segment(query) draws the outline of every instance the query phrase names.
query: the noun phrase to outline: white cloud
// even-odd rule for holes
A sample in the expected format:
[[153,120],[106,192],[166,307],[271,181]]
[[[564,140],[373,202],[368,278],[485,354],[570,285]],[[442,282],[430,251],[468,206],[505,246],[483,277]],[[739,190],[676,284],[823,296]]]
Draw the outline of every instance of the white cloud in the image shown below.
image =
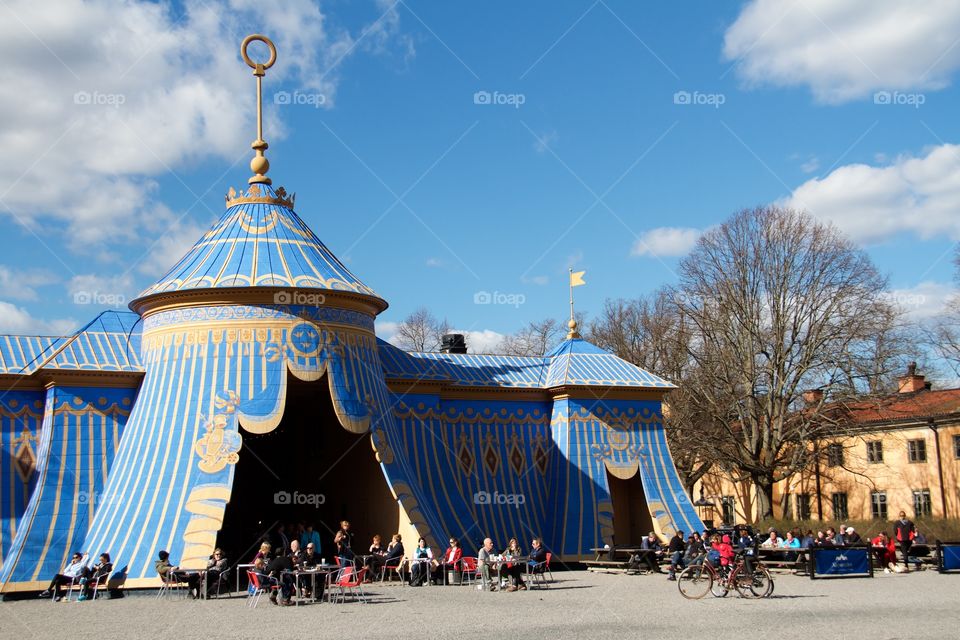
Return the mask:
[[660,227],[644,232],[634,243],[630,254],[636,256],[669,257],[682,257],[691,251],[702,234],[702,230],[694,228]]
[[725,34],[723,52],[726,59],[735,61],[738,75],[749,85],[808,86],[820,102],[837,103],[867,96],[878,90],[936,90],[947,86],[951,75],[960,65],[960,47],[955,46],[960,26],[960,4],[953,0],[928,0],[920,4],[891,0],[751,0]]
[[894,289],[884,294],[882,298],[898,305],[909,315],[912,320],[918,322],[931,319],[943,311],[947,303],[957,295],[956,287],[950,284],[931,281],[924,281],[913,287]]
[[4,59],[5,81],[0,86],[0,144],[15,168],[0,175],[1,210],[41,233],[62,232],[72,250],[99,256],[103,247],[116,242],[140,242],[158,199],[156,177],[173,172],[183,177],[199,162],[212,158],[228,162],[250,155],[249,143],[255,135],[252,72],[240,61],[238,35],[249,33],[252,24],[274,39],[281,57],[265,78],[266,137],[271,144],[284,135],[271,94],[285,87],[324,96],[325,107],[334,104],[341,60],[361,50],[382,51],[399,25],[395,9],[375,12],[382,18],[366,28],[362,39],[330,26],[319,6],[310,2],[266,3],[249,0],[225,0],[177,5],[136,0],[127,2],[56,0],[16,0],[0,7],[0,58]]
[[960,149],[960,145],[945,144],[928,150],[925,156],[901,156],[885,166],[854,164],[841,166],[823,178],[811,179],[797,188],[782,204],[807,211],[824,221],[830,221],[856,241],[863,243],[881,242],[908,233],[925,239],[940,235],[960,238]]
[[495,353],[502,342],[505,336],[502,334],[492,330],[484,330],[476,331],[455,329],[451,333],[459,333],[464,335],[469,353],[478,354],[484,354]]
[[441,268],[445,266],[445,262],[439,258],[432,257],[427,259],[425,263],[427,267],[436,268]]
[[535,276],[521,277],[521,282],[525,284],[533,284],[539,286],[544,286],[549,284],[549,277],[545,275],[539,275]]
[[4,265],[0,265],[0,296],[25,301],[35,301],[40,299],[35,287],[50,285],[57,282],[58,278],[55,274],[43,269],[16,270]]
[[375,332],[376,336],[385,341],[398,346],[396,343],[397,334],[400,326],[399,322],[382,321],[378,319],[375,322]]
[[812,157],[807,160],[803,162],[800,166],[801,171],[805,173],[812,173],[816,171],[820,166],[819,159],[815,157]]
[[0,334],[11,335],[71,335],[79,326],[78,322],[72,319],[59,319],[47,321],[32,317],[28,311],[9,302],[0,301]]
[[73,277],[67,284],[67,290],[72,302],[77,305],[88,305],[96,312],[108,308],[126,310],[128,303],[139,292],[135,289],[132,276],[128,272],[115,275],[82,274]]

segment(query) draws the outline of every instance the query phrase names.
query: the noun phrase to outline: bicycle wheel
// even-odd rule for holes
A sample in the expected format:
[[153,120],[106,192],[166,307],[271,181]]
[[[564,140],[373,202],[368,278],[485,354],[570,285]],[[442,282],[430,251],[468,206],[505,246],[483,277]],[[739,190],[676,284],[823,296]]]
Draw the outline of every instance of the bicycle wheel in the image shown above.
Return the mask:
[[730,589],[728,577],[721,573],[711,586],[711,592],[715,597],[722,598],[726,596]]
[[746,570],[742,567],[738,568],[737,574],[734,577],[734,584],[739,594],[744,597],[749,598],[762,598],[767,597],[773,592],[773,580],[768,570],[763,566],[759,564],[753,568],[752,574],[747,574]]
[[696,565],[685,568],[677,577],[677,585],[680,592],[685,598],[692,599],[701,599],[710,591],[713,584],[713,576],[711,571],[699,565]]

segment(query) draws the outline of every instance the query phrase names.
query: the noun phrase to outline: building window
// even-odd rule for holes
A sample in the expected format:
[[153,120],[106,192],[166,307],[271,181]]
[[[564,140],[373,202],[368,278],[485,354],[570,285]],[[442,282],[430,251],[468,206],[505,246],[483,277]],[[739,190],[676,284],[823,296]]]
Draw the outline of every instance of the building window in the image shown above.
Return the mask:
[[798,520],[810,520],[810,494],[806,493],[801,493],[795,495],[796,501],[796,512]]
[[724,525],[733,525],[735,521],[735,498],[732,496],[722,496],[721,499],[722,519]]
[[931,498],[929,489],[913,490],[914,513],[917,518],[932,516]]
[[782,518],[785,520],[793,520],[793,509],[792,498],[791,494],[787,493],[783,495],[783,511]]
[[870,463],[883,463],[883,454],[882,441],[872,441],[866,443],[867,449],[867,461]]
[[927,458],[926,453],[926,443],[924,439],[908,440],[908,460],[912,463],[921,463],[926,462]]
[[832,493],[832,500],[833,516],[835,520],[845,520],[849,518],[847,497],[847,493]]
[[960,459],[960,435],[954,435],[953,438],[954,450],[955,458]]
[[842,444],[829,444],[827,447],[827,467],[836,467],[844,465],[844,452]]
[[871,516],[875,519],[887,520],[887,497],[885,491],[873,491],[871,494]]

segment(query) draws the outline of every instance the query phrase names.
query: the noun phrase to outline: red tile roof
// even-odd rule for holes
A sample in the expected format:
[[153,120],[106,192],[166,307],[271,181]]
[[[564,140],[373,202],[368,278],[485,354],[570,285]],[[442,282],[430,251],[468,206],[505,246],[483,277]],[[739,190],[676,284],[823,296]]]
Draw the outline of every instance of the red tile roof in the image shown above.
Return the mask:
[[[845,414],[848,419],[859,424],[908,420],[917,420],[954,414],[960,414],[960,389],[925,390],[909,393],[897,393],[882,398],[845,403],[841,406],[835,405],[837,413]],[[830,413],[831,408],[825,410]]]

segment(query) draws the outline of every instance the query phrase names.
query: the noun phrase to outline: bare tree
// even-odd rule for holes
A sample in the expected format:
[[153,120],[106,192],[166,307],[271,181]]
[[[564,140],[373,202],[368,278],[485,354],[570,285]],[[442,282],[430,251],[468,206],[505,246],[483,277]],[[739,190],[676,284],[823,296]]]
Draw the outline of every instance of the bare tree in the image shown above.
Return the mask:
[[[955,295],[947,300],[944,310],[928,325],[923,328],[925,342],[933,353],[953,371],[954,375],[960,375],[960,296]],[[956,283],[960,285],[960,249],[953,258],[956,269],[954,279]]]
[[415,310],[400,323],[396,335],[397,346],[408,351],[438,351],[441,347],[443,335],[450,332],[450,326],[446,319],[438,320],[426,307],[420,307]]
[[513,334],[505,336],[497,348],[497,352],[504,355],[521,356],[543,356],[557,344],[562,336],[565,329],[557,320],[550,318],[537,321],[532,321],[526,326]]
[[[773,484],[809,466],[813,454],[809,442],[837,434],[841,424],[824,416],[823,404],[845,394],[869,390],[870,381],[860,379],[864,362],[871,362],[871,376],[882,376],[896,368],[877,347],[876,337],[889,332],[899,316],[896,308],[881,296],[888,285],[867,256],[835,229],[797,211],[772,207],[741,211],[720,226],[704,234],[691,254],[679,264],[679,284],[671,296],[684,325],[692,332],[688,352],[696,367],[700,399],[722,437],[716,453],[739,479],[747,479],[757,488],[759,517],[772,517]],[[818,403],[803,405],[802,392],[814,388],[826,391]]]

